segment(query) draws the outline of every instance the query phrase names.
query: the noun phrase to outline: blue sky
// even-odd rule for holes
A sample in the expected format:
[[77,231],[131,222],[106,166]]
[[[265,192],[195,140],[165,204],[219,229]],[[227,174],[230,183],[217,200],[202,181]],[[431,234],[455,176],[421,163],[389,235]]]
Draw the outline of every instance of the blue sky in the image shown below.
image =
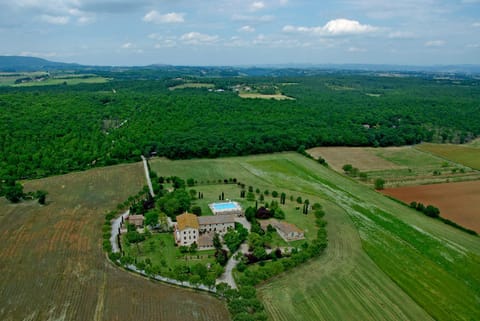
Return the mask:
[[227,65],[355,63],[428,65],[437,64],[480,64],[480,0],[310,0],[214,0],[210,1],[156,0],[0,0],[0,55],[28,55],[59,61],[101,65],[144,65],[156,63],[180,65]]

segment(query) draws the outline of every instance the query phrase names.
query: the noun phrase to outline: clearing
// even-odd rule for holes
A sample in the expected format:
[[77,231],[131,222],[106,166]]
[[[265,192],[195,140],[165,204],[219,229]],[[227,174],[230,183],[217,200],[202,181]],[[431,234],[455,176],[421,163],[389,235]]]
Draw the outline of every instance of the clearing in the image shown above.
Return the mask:
[[417,149],[428,152],[448,160],[454,162],[470,167],[474,169],[480,170],[480,148],[474,147],[476,143],[469,145],[463,145],[441,144],[425,144],[418,145]]
[[440,215],[470,229],[472,229],[480,233],[480,213],[476,204],[480,204],[480,181],[473,181],[471,182],[466,182],[426,185],[396,188],[383,190],[382,193],[403,201],[408,204],[414,201],[423,203],[425,205],[432,205],[440,209]]
[[239,92],[239,97],[246,99],[265,99],[284,100],[294,100],[296,99],[282,94],[269,94],[253,93]]
[[187,83],[179,85],[169,87],[169,90],[174,91],[172,90],[191,88],[214,88],[215,86],[214,84],[204,83]]
[[109,263],[102,249],[102,226],[105,213],[141,189],[145,184],[145,177],[141,163],[108,167],[25,182],[25,191],[41,189],[48,191],[47,206],[41,206],[35,202],[25,202],[18,204],[9,204],[4,198],[0,199],[0,265],[2,272],[0,276],[0,300],[1,304],[0,320],[150,320],[154,319],[171,320],[228,320],[229,314],[224,303],[210,295],[151,281],[124,271]]

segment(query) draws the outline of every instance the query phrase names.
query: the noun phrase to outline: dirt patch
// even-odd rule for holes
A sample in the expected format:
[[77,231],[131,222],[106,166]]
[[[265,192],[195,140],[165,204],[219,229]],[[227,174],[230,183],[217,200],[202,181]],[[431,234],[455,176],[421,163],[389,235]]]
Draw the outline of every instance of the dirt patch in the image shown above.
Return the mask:
[[342,171],[342,166],[346,164],[350,164],[362,171],[397,169],[403,168],[374,154],[375,149],[371,148],[355,147],[318,147],[307,150],[307,152],[315,158],[320,156],[324,158],[332,168],[338,171]]
[[430,204],[440,209],[440,215],[470,229],[480,232],[480,213],[478,207],[480,203],[480,181],[452,183],[416,186],[385,189],[383,193],[398,199],[408,204],[413,201],[420,202],[426,205]]

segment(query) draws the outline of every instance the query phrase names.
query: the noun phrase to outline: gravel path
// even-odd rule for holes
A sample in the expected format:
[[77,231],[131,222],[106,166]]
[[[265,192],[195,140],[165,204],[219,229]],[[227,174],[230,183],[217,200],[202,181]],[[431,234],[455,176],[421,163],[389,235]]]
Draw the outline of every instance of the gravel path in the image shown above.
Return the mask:
[[147,181],[147,184],[149,188],[150,194],[153,198],[155,195],[153,189],[153,188],[149,174],[148,166],[146,158],[142,155],[141,156],[144,166],[145,173]]
[[119,233],[119,229],[122,221],[122,218],[125,219],[127,218],[129,214],[129,210],[128,210],[120,216],[114,220],[112,222],[111,228],[112,228],[111,232],[111,236],[110,240],[112,248],[112,253],[116,253],[120,252],[119,246],[117,242],[117,237]]

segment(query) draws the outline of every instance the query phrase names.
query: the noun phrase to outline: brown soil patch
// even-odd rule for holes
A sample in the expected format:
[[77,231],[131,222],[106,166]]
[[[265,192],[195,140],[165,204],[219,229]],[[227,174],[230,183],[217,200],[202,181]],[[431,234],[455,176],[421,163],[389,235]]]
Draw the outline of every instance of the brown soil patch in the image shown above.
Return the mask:
[[10,205],[4,198],[0,198],[0,299],[0,320],[126,320],[229,320],[229,314],[224,303],[210,295],[150,281],[122,270],[108,262],[102,249],[102,226],[105,213],[130,196],[137,193],[146,183],[142,163],[95,169],[78,173],[25,182],[26,191],[41,189],[48,191],[47,206],[42,206],[33,201]]
[[346,164],[350,164],[362,171],[397,169],[402,168],[402,167],[386,160],[375,155],[373,148],[353,147],[317,147],[308,150],[307,152],[315,158],[320,156],[324,158],[332,168],[338,171],[342,171],[342,166]]
[[420,202],[426,205],[432,205],[440,208],[440,215],[470,229],[480,232],[480,211],[478,207],[480,203],[480,181],[439,184],[394,188],[390,189],[385,189],[383,193],[398,199],[408,204],[413,201]]

